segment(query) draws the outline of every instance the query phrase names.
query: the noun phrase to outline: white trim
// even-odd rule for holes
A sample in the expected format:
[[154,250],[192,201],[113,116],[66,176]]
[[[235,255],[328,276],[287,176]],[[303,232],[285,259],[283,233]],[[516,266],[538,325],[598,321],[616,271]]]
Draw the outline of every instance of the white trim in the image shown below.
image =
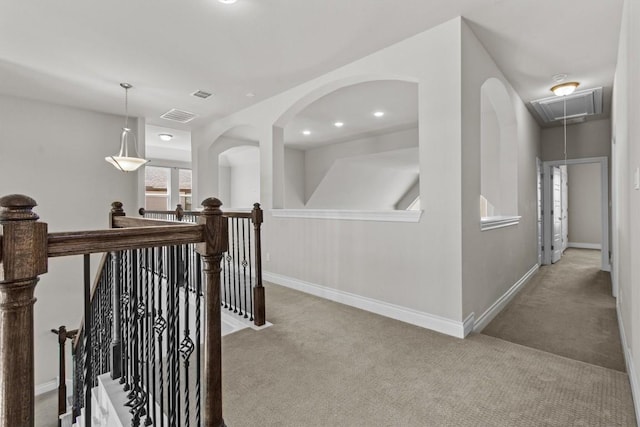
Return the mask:
[[603,249],[601,244],[585,243],[573,242],[569,242],[568,245],[569,248],[590,249],[599,250]]
[[640,414],[640,386],[638,382],[637,372],[635,368],[632,355],[627,343],[625,330],[620,311],[619,299],[616,308],[617,317],[625,361],[627,370],[627,374],[630,382],[636,417]]
[[492,217],[487,217],[481,218],[481,222],[480,226],[482,231],[484,231],[516,225],[520,223],[521,216],[496,216]]
[[471,314],[467,316],[463,323],[463,327],[464,335],[465,337],[469,335],[474,330],[475,318],[475,314],[473,311]]
[[463,322],[445,318],[440,316],[385,302],[342,291],[313,283],[274,273],[263,271],[263,279],[270,282],[333,301],[408,323],[459,338],[464,338],[465,330]]
[[[35,397],[58,389],[58,376],[56,378],[47,382],[35,385],[34,393]],[[66,379],[67,396],[71,396],[73,391],[72,385],[73,383],[72,379]]]
[[422,210],[409,211],[405,210],[374,211],[356,210],[318,209],[272,209],[270,211],[273,217],[280,218],[303,218],[326,219],[348,220],[371,221],[398,222],[405,222],[416,223],[420,221]]
[[49,392],[57,389],[58,387],[58,383],[57,379],[54,379],[47,382],[39,384],[35,386],[35,396],[38,396]]
[[500,297],[478,318],[473,327],[473,331],[477,333],[481,332],[505,307],[538,270],[539,268],[538,264],[536,264]]

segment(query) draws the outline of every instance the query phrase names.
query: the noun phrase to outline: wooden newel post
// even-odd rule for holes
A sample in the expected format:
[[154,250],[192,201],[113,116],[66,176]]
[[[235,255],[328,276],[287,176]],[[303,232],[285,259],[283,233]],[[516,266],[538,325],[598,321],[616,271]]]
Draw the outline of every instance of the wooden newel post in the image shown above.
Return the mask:
[[31,210],[38,204],[32,199],[23,195],[11,195],[0,198],[0,233],[1,237],[0,256],[0,427],[27,426],[34,426],[34,327],[33,308],[35,301],[34,292],[38,276],[47,272],[47,225],[38,221],[38,216]]
[[203,383],[204,387],[203,422],[204,427],[220,427],[225,426],[222,414],[221,347],[221,302],[220,291],[221,281],[220,276],[221,268],[220,264],[223,254],[228,249],[228,231],[227,218],[223,217],[220,209],[221,201],[215,198],[208,198],[201,203],[204,209],[198,219],[198,224],[204,225],[204,242],[197,244],[197,251],[202,257],[205,275],[205,325],[204,370]]
[[[111,379],[121,378],[122,372],[122,359],[121,318],[121,282],[122,278],[121,269],[121,252],[116,251],[111,253],[112,270],[113,274],[112,293],[112,305],[113,309],[112,324],[112,337],[110,354],[111,370]],[[111,204],[112,208],[109,216],[110,228],[114,228],[114,218],[126,215],[123,209],[123,203],[116,201]]]
[[182,206],[182,204],[177,204],[176,211],[175,210],[176,220],[178,221],[182,221],[184,217],[184,210]]
[[263,221],[263,213],[259,203],[254,203],[254,206],[252,210],[252,222],[254,227],[255,259],[256,284],[253,291],[254,293],[254,324],[257,326],[262,326],[266,323],[265,291],[262,281],[261,243],[261,225]]

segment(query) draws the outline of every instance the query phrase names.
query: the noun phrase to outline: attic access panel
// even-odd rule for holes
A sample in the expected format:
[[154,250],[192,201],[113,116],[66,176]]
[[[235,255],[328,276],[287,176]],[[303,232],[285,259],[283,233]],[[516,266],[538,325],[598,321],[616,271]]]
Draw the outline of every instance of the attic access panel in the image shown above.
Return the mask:
[[548,123],[563,119],[564,115],[564,102],[566,99],[566,115],[567,119],[583,117],[602,113],[602,87],[578,91],[564,97],[554,96],[538,100],[532,101],[531,104],[543,122]]

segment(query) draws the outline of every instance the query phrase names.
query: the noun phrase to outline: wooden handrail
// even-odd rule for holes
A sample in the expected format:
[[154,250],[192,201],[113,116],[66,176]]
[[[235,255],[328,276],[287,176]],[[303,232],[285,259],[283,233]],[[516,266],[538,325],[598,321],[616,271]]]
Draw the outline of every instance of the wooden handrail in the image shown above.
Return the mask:
[[50,233],[48,237],[48,257],[56,257],[125,250],[130,249],[136,249],[201,242],[205,239],[203,226],[196,224],[177,224],[150,227],[118,228],[114,229]]

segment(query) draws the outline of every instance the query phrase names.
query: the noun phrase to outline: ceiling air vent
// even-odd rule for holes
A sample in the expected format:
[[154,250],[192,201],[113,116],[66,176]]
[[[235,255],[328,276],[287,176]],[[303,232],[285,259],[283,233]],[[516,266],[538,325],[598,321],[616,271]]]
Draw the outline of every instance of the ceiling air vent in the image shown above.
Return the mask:
[[211,96],[213,94],[202,90],[198,90],[198,91],[192,93],[191,95],[195,97],[199,97],[200,98],[205,99]]
[[186,123],[192,120],[198,116],[193,113],[181,110],[175,109],[171,109],[165,113],[160,116],[161,118],[181,123]]
[[602,113],[602,87],[578,91],[564,97],[556,96],[533,101],[530,103],[544,123],[550,123],[564,118],[564,102],[566,99],[566,119],[574,119]]

